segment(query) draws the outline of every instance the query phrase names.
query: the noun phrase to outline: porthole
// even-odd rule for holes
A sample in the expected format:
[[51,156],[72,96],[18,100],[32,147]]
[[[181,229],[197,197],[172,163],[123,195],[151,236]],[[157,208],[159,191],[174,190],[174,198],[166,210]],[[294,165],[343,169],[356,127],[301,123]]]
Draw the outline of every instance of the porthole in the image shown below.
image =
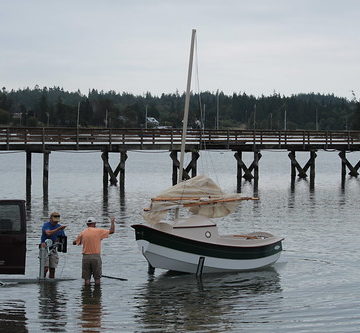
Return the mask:
[[207,231],[206,230],[205,235],[208,239],[209,238],[211,237],[211,232]]

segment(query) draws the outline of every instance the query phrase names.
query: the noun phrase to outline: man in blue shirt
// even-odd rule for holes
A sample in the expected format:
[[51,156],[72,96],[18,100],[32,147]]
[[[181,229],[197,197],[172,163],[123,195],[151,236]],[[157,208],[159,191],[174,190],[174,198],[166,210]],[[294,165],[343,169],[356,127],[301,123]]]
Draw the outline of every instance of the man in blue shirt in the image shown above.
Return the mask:
[[[55,243],[59,236],[65,236],[64,229],[67,227],[59,224],[60,219],[60,215],[57,211],[50,214],[50,220],[44,223],[42,228],[41,243],[41,247],[47,247],[45,243],[46,239],[51,239]],[[49,278],[55,278],[55,270],[58,264],[59,257],[55,246],[49,254],[45,263],[44,277],[46,277],[47,272],[49,271]]]

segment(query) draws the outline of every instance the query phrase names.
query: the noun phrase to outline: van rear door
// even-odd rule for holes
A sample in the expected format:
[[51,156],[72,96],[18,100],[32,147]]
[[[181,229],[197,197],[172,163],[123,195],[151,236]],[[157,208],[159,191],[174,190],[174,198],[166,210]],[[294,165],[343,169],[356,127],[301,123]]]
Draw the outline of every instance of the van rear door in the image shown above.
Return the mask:
[[26,244],[26,225],[25,202],[24,200],[0,200],[0,274],[25,274]]

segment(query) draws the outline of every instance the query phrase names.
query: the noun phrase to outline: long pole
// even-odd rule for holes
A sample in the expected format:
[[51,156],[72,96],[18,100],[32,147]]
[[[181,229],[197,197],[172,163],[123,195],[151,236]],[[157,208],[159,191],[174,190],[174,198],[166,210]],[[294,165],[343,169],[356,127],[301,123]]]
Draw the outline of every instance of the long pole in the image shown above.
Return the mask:
[[77,129],[79,126],[79,117],[80,107],[81,101],[78,102],[77,117]]
[[204,104],[203,107],[203,119],[202,130],[206,129],[205,128],[205,123],[206,117],[205,119],[206,115],[206,104]]
[[148,105],[146,105],[145,114],[145,129],[147,129],[147,121],[148,109]]
[[254,111],[253,124],[253,128],[255,131],[256,127],[256,103],[254,106]]
[[219,90],[217,90],[217,109],[216,124],[216,128],[218,131],[219,127]]
[[190,93],[191,84],[192,70],[193,61],[194,45],[196,33],[195,29],[192,30],[191,44],[189,62],[188,72],[187,85],[185,101],[184,113],[183,122],[182,139],[181,143],[180,160],[179,175],[178,182],[181,182],[183,177],[184,158],[185,150],[186,136],[187,132],[188,116],[189,111]]

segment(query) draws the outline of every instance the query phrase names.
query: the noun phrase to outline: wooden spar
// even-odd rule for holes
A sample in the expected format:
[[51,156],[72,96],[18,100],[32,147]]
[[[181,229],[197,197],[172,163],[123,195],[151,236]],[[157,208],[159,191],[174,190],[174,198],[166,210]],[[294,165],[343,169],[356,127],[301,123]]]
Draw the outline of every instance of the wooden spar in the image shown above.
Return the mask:
[[207,201],[199,202],[184,204],[182,205],[185,207],[197,206],[204,205],[208,205],[220,203],[224,203],[231,202],[247,200],[259,200],[259,198],[251,197],[243,197],[241,198],[234,198],[215,200],[211,200]]
[[152,198],[151,201],[170,201],[193,200],[199,200],[202,198],[200,197],[155,197],[157,198]]
[[[192,32],[190,52],[189,61],[188,71],[187,86],[185,99],[185,103],[183,121],[183,125],[181,143],[180,157],[179,174],[178,182],[182,182],[183,178],[183,171],[184,161],[185,149],[187,130],[188,118],[190,98],[191,79],[192,75],[193,56],[194,50],[194,45],[196,33],[196,29],[193,29]],[[177,219],[179,215],[179,211],[177,208],[175,211],[175,216]]]
[[180,160],[179,175],[178,182],[181,182],[183,177],[184,153],[185,155],[185,146],[187,130],[188,118],[190,98],[191,81],[192,73],[193,57],[194,49],[194,45],[196,33],[195,29],[192,30],[191,44],[189,62],[188,72],[187,85],[184,110],[183,125],[181,145]]
[[[242,198],[237,198],[217,199],[188,203],[179,204],[178,206],[187,207],[199,206],[216,204],[219,203],[223,203],[239,201],[250,200],[259,200],[259,198],[253,197],[240,197]],[[166,202],[166,201],[170,202],[175,201],[198,200],[204,199],[204,197],[187,198],[185,197],[163,198],[159,197],[161,198],[152,198],[151,201],[161,201]],[[142,210],[147,211],[151,211],[151,207],[149,208],[145,208]]]
[[[253,197],[240,197],[242,198],[237,198],[217,199],[212,199],[200,202],[183,204],[184,208],[185,207],[196,205],[203,205],[220,203],[225,202],[231,202],[247,200],[259,200],[259,198]],[[197,200],[204,200],[204,197],[168,197],[170,198],[162,197],[158,197],[156,198],[152,198],[151,201],[178,201]]]
[[[189,200],[204,200],[204,197],[158,197],[150,199],[153,201],[170,201]],[[214,199],[210,201],[219,201],[217,202],[224,201],[233,201],[252,200],[259,200],[259,198],[251,197],[240,197],[242,198],[237,198],[219,199]]]

